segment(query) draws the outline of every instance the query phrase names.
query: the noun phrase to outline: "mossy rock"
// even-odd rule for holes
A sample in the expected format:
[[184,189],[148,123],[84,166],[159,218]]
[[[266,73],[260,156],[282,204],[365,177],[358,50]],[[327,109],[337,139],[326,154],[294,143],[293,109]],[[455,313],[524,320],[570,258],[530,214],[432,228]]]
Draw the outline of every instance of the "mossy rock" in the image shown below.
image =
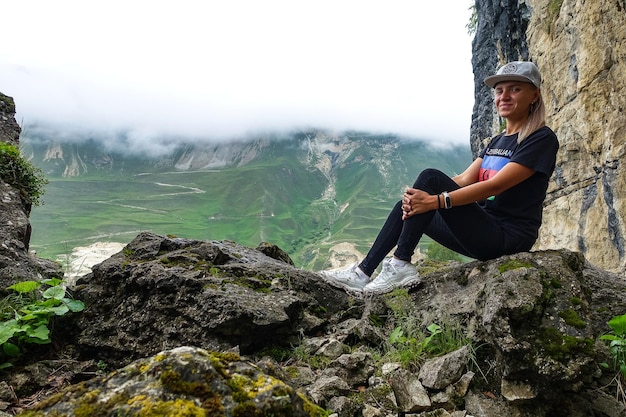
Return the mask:
[[326,416],[326,412],[285,382],[264,373],[256,366],[234,353],[210,352],[199,348],[182,347],[162,352],[153,357],[136,361],[124,368],[113,373],[71,386],[18,415],[22,417],[59,416],[94,417],[115,415],[148,417],[157,416],[202,417],[230,415],[235,417],[292,416],[297,417]]

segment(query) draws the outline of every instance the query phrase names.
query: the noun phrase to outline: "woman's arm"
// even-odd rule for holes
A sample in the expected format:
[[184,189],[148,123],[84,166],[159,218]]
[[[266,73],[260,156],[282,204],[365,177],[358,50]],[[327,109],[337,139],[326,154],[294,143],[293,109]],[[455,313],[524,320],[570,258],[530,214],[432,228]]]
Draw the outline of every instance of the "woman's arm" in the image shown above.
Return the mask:
[[452,178],[460,187],[464,187],[473,183],[478,182],[480,169],[483,159],[481,158],[477,158],[469,165],[463,173],[457,175]]
[[514,162],[508,162],[501,170],[488,180],[473,183],[448,193],[453,207],[454,206],[464,205],[485,199],[491,196],[495,196],[527,179],[535,173],[535,170]]
[[[462,187],[448,193],[450,198],[452,207],[468,204],[485,199],[491,196],[497,195],[510,188],[520,183],[534,174],[534,170],[514,162],[507,163],[501,170],[488,180],[478,182],[477,180],[480,167],[480,162],[474,162],[461,174],[452,178]],[[444,203],[442,195],[431,195],[421,190],[411,188],[406,190],[404,198],[409,199],[410,203],[403,206],[404,212],[403,219],[407,218],[413,215],[422,213],[440,208],[443,208]],[[474,178],[474,171],[476,180],[465,185],[462,185]],[[406,210],[410,207],[410,211]]]

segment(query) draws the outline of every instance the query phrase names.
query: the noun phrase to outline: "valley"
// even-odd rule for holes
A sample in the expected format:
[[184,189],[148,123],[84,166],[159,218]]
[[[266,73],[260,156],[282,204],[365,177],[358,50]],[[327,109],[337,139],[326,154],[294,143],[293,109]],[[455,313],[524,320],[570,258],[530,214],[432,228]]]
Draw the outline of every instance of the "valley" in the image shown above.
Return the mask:
[[102,142],[65,143],[40,137],[22,139],[23,151],[35,165],[42,169],[49,181],[41,206],[34,208],[31,214],[32,233],[31,247],[39,256],[51,259],[66,259],[76,247],[84,247],[100,242],[127,243],[142,231],[187,238],[209,240],[231,240],[246,246],[255,247],[264,241],[276,244],[288,253],[300,268],[319,269],[331,267],[330,254],[348,246],[352,252],[365,252],[374,238],[392,206],[422,168],[434,166],[452,174],[465,168],[471,159],[469,150],[462,147],[431,147],[420,141],[362,133],[334,135],[323,132],[307,132],[280,139],[259,138],[253,141],[218,145],[188,145],[169,154],[150,158],[107,150]]

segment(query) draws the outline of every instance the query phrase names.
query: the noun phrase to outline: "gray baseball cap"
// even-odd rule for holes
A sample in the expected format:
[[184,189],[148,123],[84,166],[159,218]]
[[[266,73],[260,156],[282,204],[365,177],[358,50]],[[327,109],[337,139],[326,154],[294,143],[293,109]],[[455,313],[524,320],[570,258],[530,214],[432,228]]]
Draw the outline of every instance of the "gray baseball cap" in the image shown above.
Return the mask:
[[541,76],[537,67],[534,63],[525,61],[514,61],[506,64],[499,69],[495,75],[487,77],[484,81],[487,86],[494,88],[497,83],[504,81],[519,81],[528,82],[534,85],[535,87],[540,88],[541,82]]

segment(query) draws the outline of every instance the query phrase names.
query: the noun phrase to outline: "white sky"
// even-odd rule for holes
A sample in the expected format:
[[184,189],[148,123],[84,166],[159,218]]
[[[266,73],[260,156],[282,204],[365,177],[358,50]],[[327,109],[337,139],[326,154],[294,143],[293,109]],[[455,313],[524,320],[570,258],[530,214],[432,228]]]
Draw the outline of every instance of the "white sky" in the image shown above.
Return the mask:
[[163,133],[217,139],[227,139],[262,130],[316,127],[339,130],[354,129],[468,144],[473,97],[473,77],[471,65],[471,38],[466,31],[472,0],[435,1],[411,0],[205,0],[151,1],[137,0],[77,1],[59,0],[20,0],[2,2],[3,45],[0,51],[0,92],[15,98],[18,122],[24,126],[42,121],[77,125],[106,130],[127,129],[136,137],[149,138]]

